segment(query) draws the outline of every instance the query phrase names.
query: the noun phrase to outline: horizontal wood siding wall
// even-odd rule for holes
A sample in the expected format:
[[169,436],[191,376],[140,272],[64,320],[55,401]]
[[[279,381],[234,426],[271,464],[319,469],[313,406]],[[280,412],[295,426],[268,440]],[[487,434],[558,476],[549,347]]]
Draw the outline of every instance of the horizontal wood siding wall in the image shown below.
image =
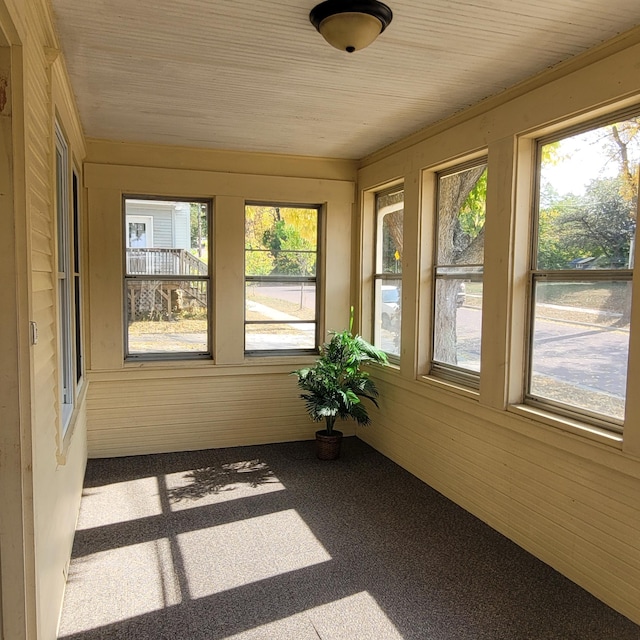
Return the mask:
[[173,224],[171,212],[161,213],[157,213],[153,215],[153,245],[151,246],[162,248],[172,248],[176,247],[173,237]]
[[539,432],[523,419],[482,408],[472,401],[425,398],[424,385],[416,382],[412,391],[406,384],[399,386],[390,381],[380,381],[381,409],[375,413],[374,426],[357,430],[360,437],[421,479],[633,620],[640,621],[640,472],[631,465],[619,470],[610,467],[607,447],[597,447],[592,453],[571,451],[578,436]]
[[16,4],[15,17],[24,28],[24,105],[16,105],[16,110],[23,111],[25,128],[26,206],[27,225],[29,230],[30,296],[30,319],[37,323],[38,341],[32,348],[32,449],[23,453],[33,474],[33,495],[28,497],[32,503],[34,523],[33,540],[35,552],[35,608],[37,612],[37,637],[42,640],[53,640],[56,636],[81,493],[86,457],[86,408],[82,392],[77,398],[75,411],[65,439],[62,438],[59,410],[59,371],[57,293],[55,178],[54,155],[54,126],[57,117],[68,138],[70,164],[74,159],[80,167],[84,153],[82,136],[72,95],[61,58],[58,54],[49,5],[39,0]]
[[[33,319],[39,327],[39,338],[34,361],[36,372],[35,380],[36,422],[52,434],[56,434],[56,412],[51,409],[57,405],[56,397],[58,386],[57,380],[56,351],[55,283],[54,263],[53,178],[51,169],[52,127],[50,107],[50,88],[48,68],[43,46],[28,46],[25,57],[26,69],[25,98],[26,106],[26,132],[27,204],[31,225]],[[34,42],[44,43],[47,39],[42,25],[34,34]],[[39,24],[35,15],[28,23],[34,26]],[[34,14],[38,13],[31,7]]]
[[88,406],[89,435],[88,444],[91,457],[105,457],[221,447],[311,439],[318,426],[310,421],[299,398],[294,377],[284,373],[246,374],[147,379],[102,380],[96,375],[91,384]]

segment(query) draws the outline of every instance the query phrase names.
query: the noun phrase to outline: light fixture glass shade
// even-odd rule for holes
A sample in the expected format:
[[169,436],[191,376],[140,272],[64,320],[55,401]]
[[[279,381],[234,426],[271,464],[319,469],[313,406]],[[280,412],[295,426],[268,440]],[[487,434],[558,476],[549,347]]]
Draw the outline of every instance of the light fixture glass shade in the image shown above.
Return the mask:
[[365,13],[343,12],[329,16],[320,23],[318,30],[328,43],[340,50],[350,52],[362,49],[372,44],[381,32],[383,26],[380,20],[374,16]]

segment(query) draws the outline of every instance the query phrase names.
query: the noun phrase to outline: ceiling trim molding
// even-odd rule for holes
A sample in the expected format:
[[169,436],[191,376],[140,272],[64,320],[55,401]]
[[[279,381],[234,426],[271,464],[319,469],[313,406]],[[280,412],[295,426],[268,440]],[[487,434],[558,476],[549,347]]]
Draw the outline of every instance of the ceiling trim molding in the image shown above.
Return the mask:
[[94,163],[126,165],[172,169],[176,168],[242,174],[253,174],[334,180],[344,180],[355,181],[358,164],[357,160],[312,157],[247,151],[223,150],[200,147],[177,146],[148,143],[124,142],[87,138],[88,161]]

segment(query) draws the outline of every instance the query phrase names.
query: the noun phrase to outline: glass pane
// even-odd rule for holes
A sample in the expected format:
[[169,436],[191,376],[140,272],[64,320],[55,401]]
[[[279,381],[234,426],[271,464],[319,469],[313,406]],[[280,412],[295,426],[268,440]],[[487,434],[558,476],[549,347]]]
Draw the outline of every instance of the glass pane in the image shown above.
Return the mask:
[[209,220],[207,203],[127,198],[125,202],[126,275],[153,275],[204,276],[208,275],[208,226]]
[[479,372],[480,368],[482,310],[482,300],[483,286],[482,282],[473,282],[460,279],[437,279],[434,321],[434,361]]
[[315,321],[316,315],[316,284],[311,282],[300,282],[294,283],[282,281],[280,282],[247,282],[245,292],[245,316],[247,321],[260,321],[271,320],[280,321],[303,320]]
[[438,182],[438,219],[437,242],[437,265],[483,264],[484,252],[484,230],[486,206],[487,172],[487,164],[481,164],[452,174],[440,176]]
[[245,324],[245,351],[296,350],[313,350],[316,346],[316,326],[314,322],[293,324],[282,322],[275,322],[264,324]]
[[132,355],[141,354],[208,353],[208,281],[152,281],[130,280],[126,282],[127,302],[128,353]]
[[402,273],[403,235],[403,224],[404,190],[378,195],[376,199],[377,215],[377,240],[378,244],[377,255],[377,265],[376,269],[378,273]]
[[535,287],[535,301],[530,392],[534,396],[551,400],[622,420],[624,413],[629,337],[629,323],[631,300],[631,282],[616,281],[603,283],[575,282],[536,282]]
[[537,264],[539,270],[570,269],[624,269],[633,267],[632,250],[635,236],[638,192],[638,170],[640,158],[640,116],[556,141],[542,146],[540,154],[540,174]]
[[245,273],[249,276],[315,276],[316,272],[318,226],[318,209],[311,208],[246,205],[245,210]]
[[382,280],[376,279],[375,286],[374,345],[391,355],[400,356],[401,307],[401,280]]

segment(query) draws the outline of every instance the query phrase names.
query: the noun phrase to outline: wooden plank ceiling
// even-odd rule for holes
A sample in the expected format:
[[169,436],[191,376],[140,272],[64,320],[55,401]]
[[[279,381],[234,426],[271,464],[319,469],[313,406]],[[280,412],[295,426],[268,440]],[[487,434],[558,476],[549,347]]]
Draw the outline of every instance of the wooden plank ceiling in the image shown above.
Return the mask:
[[371,47],[350,55],[331,48],[308,22],[314,0],[52,0],[58,31],[86,135],[90,138],[357,159],[577,54],[640,23],[639,0],[561,0],[386,0],[394,13],[393,22]]

